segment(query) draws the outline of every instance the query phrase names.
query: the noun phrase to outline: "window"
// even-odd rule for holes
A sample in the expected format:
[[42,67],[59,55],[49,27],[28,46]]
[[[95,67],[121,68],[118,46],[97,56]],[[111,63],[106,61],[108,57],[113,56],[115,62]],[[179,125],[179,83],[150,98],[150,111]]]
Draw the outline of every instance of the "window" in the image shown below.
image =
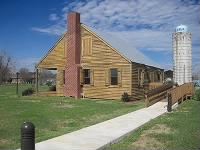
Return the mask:
[[83,73],[84,84],[90,84],[90,69],[85,69],[84,68]]
[[117,69],[110,69],[111,77],[111,85],[118,85],[118,73]]
[[92,54],[92,37],[83,37],[82,40],[82,53],[81,51],[82,55],[83,56],[88,56]]
[[142,69],[138,69],[138,85],[139,87],[143,87],[144,83],[144,76],[145,78],[144,70]]
[[161,76],[161,73],[159,71],[157,74],[157,82],[160,82],[161,77],[160,79]]
[[150,82],[154,82],[154,72],[150,72]]
[[154,75],[154,82],[160,82],[161,78],[161,72],[160,71],[156,71]]

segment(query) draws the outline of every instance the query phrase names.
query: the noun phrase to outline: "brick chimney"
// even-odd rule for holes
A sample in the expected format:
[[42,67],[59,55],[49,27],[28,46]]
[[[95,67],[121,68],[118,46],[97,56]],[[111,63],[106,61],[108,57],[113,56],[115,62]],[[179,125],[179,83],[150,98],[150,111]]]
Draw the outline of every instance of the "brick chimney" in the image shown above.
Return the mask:
[[65,76],[64,95],[67,96],[72,96],[76,98],[80,98],[80,90],[81,92],[80,83],[80,62],[81,44],[81,31],[80,18],[80,14],[76,12],[72,12],[68,14],[67,19],[67,40],[66,38],[67,45],[66,49],[67,53],[65,68]]

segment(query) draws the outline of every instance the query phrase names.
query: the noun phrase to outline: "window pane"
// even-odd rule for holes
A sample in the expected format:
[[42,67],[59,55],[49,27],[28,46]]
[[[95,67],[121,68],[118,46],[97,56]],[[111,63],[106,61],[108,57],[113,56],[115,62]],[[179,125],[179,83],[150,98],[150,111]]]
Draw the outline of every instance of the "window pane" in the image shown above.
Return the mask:
[[84,84],[90,84],[90,78],[84,78]]
[[118,73],[117,69],[111,69],[111,85],[117,85],[118,83]]
[[111,69],[111,77],[117,77],[117,69]]
[[84,69],[84,77],[90,77],[90,70],[88,69]]
[[84,69],[84,75],[83,80],[84,78],[84,84],[90,84],[90,69]]
[[118,80],[117,77],[112,77],[111,80],[111,85],[117,85],[118,84]]

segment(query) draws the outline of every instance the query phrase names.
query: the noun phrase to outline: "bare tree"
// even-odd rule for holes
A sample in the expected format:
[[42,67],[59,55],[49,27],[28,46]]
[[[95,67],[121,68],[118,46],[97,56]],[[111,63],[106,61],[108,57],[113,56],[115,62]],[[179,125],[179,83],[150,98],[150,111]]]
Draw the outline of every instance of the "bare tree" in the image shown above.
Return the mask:
[[55,73],[54,75],[51,71],[43,69],[44,70],[41,70],[39,78],[40,84],[45,84],[50,78],[50,80],[54,80],[55,82]]
[[1,84],[9,79],[11,74],[11,57],[7,56],[5,52],[1,52],[0,50],[0,84]]
[[25,82],[31,82],[31,81],[33,77],[32,78],[32,73],[30,72],[28,68],[21,68],[19,71],[20,76],[24,81]]

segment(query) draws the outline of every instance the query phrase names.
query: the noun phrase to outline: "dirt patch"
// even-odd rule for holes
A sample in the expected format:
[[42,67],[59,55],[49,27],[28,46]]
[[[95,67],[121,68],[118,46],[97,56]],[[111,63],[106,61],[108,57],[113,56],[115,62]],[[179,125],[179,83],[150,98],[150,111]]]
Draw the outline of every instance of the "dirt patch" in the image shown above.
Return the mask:
[[150,129],[145,132],[145,134],[151,134],[153,133],[164,134],[162,133],[167,134],[171,134],[169,133],[173,132],[171,128],[168,127],[164,124],[158,124],[156,125]]
[[9,143],[9,141],[5,139],[0,139],[0,145],[5,145]]
[[187,113],[191,111],[178,111],[176,112],[180,112]]
[[144,135],[142,135],[138,140],[131,144],[131,146],[133,146],[137,148],[142,148],[144,149],[148,147],[148,149],[151,148],[151,149],[155,148],[155,149],[164,147],[163,146],[163,144],[154,138]]
[[157,148],[162,149],[164,147],[163,143],[162,143],[157,139],[152,136],[154,134],[169,134],[174,131],[166,125],[164,124],[158,124],[149,129],[144,131],[142,135],[134,142],[131,145],[131,147],[142,148],[148,148],[146,147],[153,149],[159,149]]
[[186,108],[183,108],[175,111],[180,112],[186,112],[186,113],[190,112],[190,109]]

